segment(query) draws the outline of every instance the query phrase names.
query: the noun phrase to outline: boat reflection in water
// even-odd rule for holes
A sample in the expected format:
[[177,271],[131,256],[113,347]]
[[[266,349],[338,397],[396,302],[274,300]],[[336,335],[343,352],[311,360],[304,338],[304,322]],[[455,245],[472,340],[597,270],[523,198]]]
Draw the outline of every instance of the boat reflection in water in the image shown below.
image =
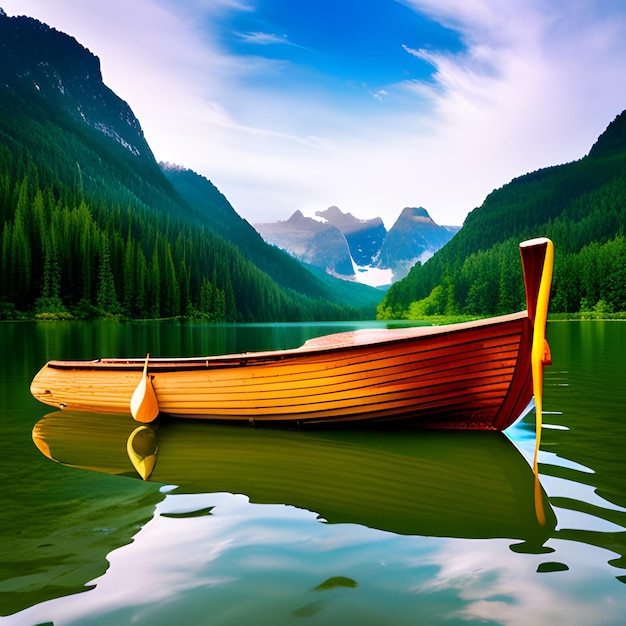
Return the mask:
[[255,504],[286,504],[315,512],[327,523],[353,523],[398,534],[466,538],[508,538],[522,541],[512,547],[517,552],[541,553],[547,550],[542,546],[555,530],[556,518],[527,461],[504,434],[496,432],[471,432],[343,430],[298,432],[178,420],[140,428],[130,417],[112,413],[95,420],[94,414],[66,410],[48,414],[34,426],[33,438],[40,451],[49,458],[69,466],[138,478],[141,472],[147,480],[178,486],[177,493],[203,493],[226,492],[245,495]]

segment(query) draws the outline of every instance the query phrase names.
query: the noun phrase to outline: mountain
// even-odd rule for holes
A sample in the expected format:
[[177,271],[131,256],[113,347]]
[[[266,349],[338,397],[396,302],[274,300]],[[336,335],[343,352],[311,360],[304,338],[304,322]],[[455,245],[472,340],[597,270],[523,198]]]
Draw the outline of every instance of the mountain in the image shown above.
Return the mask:
[[356,277],[353,266],[358,267],[356,276],[359,281],[377,285],[388,284],[404,277],[416,262],[425,260],[452,238],[459,228],[436,225],[424,208],[405,208],[388,233],[380,217],[362,221],[349,213],[343,213],[336,205],[315,214],[325,222],[306,217],[298,210],[287,221],[261,224],[254,224],[265,240],[283,249],[302,261],[318,268],[325,269],[329,274],[352,280]]
[[347,241],[351,257],[358,267],[370,266],[379,252],[387,232],[381,217],[364,220],[355,217],[350,213],[344,213],[335,205],[323,211],[317,211],[316,215],[340,230]]
[[25,311],[42,315],[91,317],[101,315],[140,317],[190,316],[219,321],[265,321],[355,318],[360,314],[329,286],[288,256],[263,242],[210,182],[186,170],[160,169],[129,106],[103,83],[98,58],[73,38],[32,18],[0,16],[0,313],[0,317],[16,316]]
[[335,226],[306,217],[298,209],[288,220],[269,223],[255,223],[254,227],[266,241],[284,250],[304,263],[320,268],[331,275],[351,279],[355,278],[348,243],[342,232]]
[[379,308],[379,317],[420,317],[430,314],[447,314],[490,315],[509,312],[525,307],[518,247],[520,241],[540,236],[549,236],[554,242],[556,252],[550,311],[572,314],[608,315],[626,310],[626,114],[622,111],[599,137],[587,155],[576,161],[535,171],[515,179],[490,194],[481,206],[470,213],[459,233],[424,264],[417,264],[404,279],[391,286]]
[[31,18],[0,15],[0,105],[3,114],[0,118],[1,146],[9,158],[17,159],[19,167],[29,163],[36,167],[38,184],[43,187],[51,185],[61,193],[74,193],[77,189],[88,198],[101,198],[115,195],[121,206],[149,206],[154,210],[176,216],[193,217],[193,209],[181,202],[181,198],[163,176],[145,139],[140,124],[127,104],[102,83],[99,60],[73,38]]
[[425,208],[414,208],[406,207],[402,212],[386,236],[374,263],[379,268],[392,270],[394,282],[405,277],[413,265],[418,262],[424,262],[449,241],[459,229],[459,227],[449,227],[436,225]]
[[[99,59],[79,44],[74,38],[50,28],[34,19],[24,18],[8,18],[5,14],[0,21],[0,39],[2,43],[2,62],[0,66],[0,81],[14,93],[32,111],[37,104],[54,114],[55,121],[62,122],[66,114],[75,121],[109,137],[141,161],[150,165],[155,165],[154,157],[145,139],[139,123],[128,105],[110,90],[102,81]],[[40,97],[35,102],[31,93],[33,88]]]

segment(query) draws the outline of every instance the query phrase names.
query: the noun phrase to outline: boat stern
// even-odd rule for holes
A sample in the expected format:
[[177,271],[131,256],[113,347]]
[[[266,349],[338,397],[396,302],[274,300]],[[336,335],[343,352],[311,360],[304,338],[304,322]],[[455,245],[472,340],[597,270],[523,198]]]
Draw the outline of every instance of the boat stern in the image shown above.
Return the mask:
[[79,410],[130,413],[130,400],[139,378],[137,368],[102,368],[102,363],[98,361],[48,361],[35,376],[31,382],[30,391],[34,398],[47,405],[62,409],[67,408]]
[[34,398],[43,403],[56,408],[65,408],[65,401],[55,392],[56,386],[53,379],[51,378],[49,365],[47,362],[37,373],[33,379],[30,386],[30,391]]

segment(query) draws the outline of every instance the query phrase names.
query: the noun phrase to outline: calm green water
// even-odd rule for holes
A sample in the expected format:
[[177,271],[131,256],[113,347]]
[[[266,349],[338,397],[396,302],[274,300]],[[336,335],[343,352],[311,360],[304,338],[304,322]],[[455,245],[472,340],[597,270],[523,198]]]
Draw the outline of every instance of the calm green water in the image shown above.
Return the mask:
[[[549,323],[548,334],[555,364],[546,371],[545,412],[540,460],[541,497],[536,501],[530,461],[534,447],[534,416],[532,412],[502,436],[491,433],[294,432],[173,422],[159,427],[159,459],[151,482],[136,480],[125,453],[125,441],[134,426],[124,415],[96,422],[83,414],[56,413],[32,399],[27,388],[34,373],[49,358],[92,358],[101,356],[192,355],[295,346],[311,337],[354,327],[349,325],[211,326],[25,323],[0,325],[0,468],[2,479],[0,586],[0,623],[13,625],[56,624],[360,624],[551,624],[623,625],[626,613],[626,360],[626,323]],[[50,461],[35,446],[30,434],[35,424],[59,463]],[[546,516],[543,526],[537,519],[538,510]]]

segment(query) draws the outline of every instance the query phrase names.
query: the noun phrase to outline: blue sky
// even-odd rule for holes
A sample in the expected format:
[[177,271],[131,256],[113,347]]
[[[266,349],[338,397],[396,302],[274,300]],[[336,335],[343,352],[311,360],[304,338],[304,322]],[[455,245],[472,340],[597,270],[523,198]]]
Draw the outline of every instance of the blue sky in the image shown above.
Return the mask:
[[243,57],[260,56],[289,64],[290,68],[285,77],[287,80],[302,81],[309,86],[324,86],[339,97],[358,103],[359,98],[378,92],[387,85],[410,79],[428,79],[434,70],[433,66],[408,54],[404,46],[416,49],[421,48],[459,50],[464,47],[458,34],[399,2],[364,2],[360,0],[318,0],[314,2],[295,2],[288,0],[275,0],[258,3],[256,11],[234,11],[220,28],[219,39],[231,54]]
[[104,82],[131,105],[157,158],[194,169],[214,182],[241,215],[253,223],[286,219],[298,209],[311,216],[333,204],[362,218],[381,216],[389,228],[405,206],[424,206],[439,224],[458,224],[494,189],[527,172],[583,157],[606,126],[626,107],[626,3],[621,0],[128,0],[88,3],[81,0],[0,0],[8,15],[27,14],[68,33],[100,57]]

